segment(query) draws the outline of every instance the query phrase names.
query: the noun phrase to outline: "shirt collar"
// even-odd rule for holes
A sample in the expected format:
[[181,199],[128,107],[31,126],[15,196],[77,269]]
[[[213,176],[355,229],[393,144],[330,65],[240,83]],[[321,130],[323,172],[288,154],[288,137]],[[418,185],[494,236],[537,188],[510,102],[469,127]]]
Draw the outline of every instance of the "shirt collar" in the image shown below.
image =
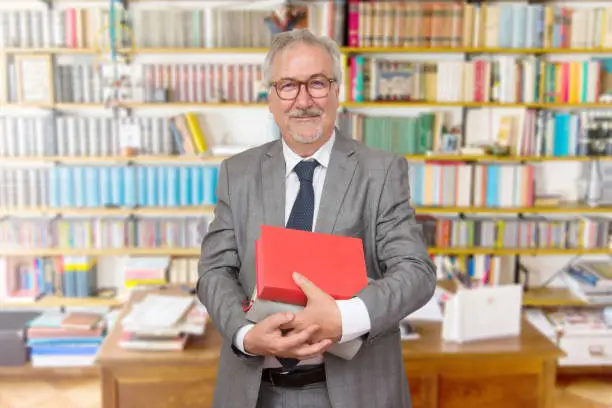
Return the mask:
[[303,158],[297,154],[285,143],[284,139],[281,139],[286,166],[286,178],[291,173],[296,165],[301,161],[311,159],[316,159],[322,167],[328,168],[332,149],[336,136],[334,131],[328,141],[324,144],[311,156]]

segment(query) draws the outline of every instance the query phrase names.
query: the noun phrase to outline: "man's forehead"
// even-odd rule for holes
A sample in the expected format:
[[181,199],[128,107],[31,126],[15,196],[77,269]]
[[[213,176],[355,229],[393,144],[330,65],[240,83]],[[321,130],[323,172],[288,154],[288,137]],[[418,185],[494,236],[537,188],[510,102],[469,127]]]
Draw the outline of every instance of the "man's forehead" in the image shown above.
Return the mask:
[[328,75],[332,72],[333,63],[330,57],[326,56],[324,52],[319,55],[308,52],[282,52],[276,59],[274,67],[278,74],[283,74],[292,73],[307,77],[319,73],[323,73]]

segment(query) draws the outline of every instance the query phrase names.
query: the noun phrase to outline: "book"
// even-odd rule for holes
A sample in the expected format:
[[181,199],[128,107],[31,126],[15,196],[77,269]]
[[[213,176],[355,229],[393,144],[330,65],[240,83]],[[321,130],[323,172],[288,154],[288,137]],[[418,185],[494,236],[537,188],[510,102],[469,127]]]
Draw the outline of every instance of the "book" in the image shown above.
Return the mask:
[[262,299],[304,306],[307,301],[306,296],[293,280],[293,273],[297,272],[304,276],[336,300],[350,299],[366,286],[368,282],[362,241],[357,238],[264,225],[261,228],[260,237],[256,243],[256,274],[257,296]]

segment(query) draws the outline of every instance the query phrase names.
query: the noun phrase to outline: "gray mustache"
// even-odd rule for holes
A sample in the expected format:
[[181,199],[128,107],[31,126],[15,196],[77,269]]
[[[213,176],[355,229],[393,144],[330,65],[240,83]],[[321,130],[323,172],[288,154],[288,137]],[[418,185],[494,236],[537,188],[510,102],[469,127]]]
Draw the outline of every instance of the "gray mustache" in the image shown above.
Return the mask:
[[308,109],[306,110],[299,110],[289,113],[289,117],[294,118],[317,116],[321,115],[321,111],[317,110]]

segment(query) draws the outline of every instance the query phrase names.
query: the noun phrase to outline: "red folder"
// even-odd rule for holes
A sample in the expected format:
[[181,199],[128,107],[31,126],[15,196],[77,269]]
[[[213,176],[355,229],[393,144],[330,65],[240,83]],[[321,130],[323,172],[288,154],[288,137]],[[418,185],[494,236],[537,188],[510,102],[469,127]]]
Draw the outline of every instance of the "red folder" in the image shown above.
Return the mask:
[[366,286],[368,282],[362,241],[357,238],[334,235],[269,226],[262,226],[260,236],[256,243],[256,275],[257,297],[266,300],[306,306],[307,298],[293,280],[293,272],[297,272],[309,279],[317,286],[336,300],[350,299]]

